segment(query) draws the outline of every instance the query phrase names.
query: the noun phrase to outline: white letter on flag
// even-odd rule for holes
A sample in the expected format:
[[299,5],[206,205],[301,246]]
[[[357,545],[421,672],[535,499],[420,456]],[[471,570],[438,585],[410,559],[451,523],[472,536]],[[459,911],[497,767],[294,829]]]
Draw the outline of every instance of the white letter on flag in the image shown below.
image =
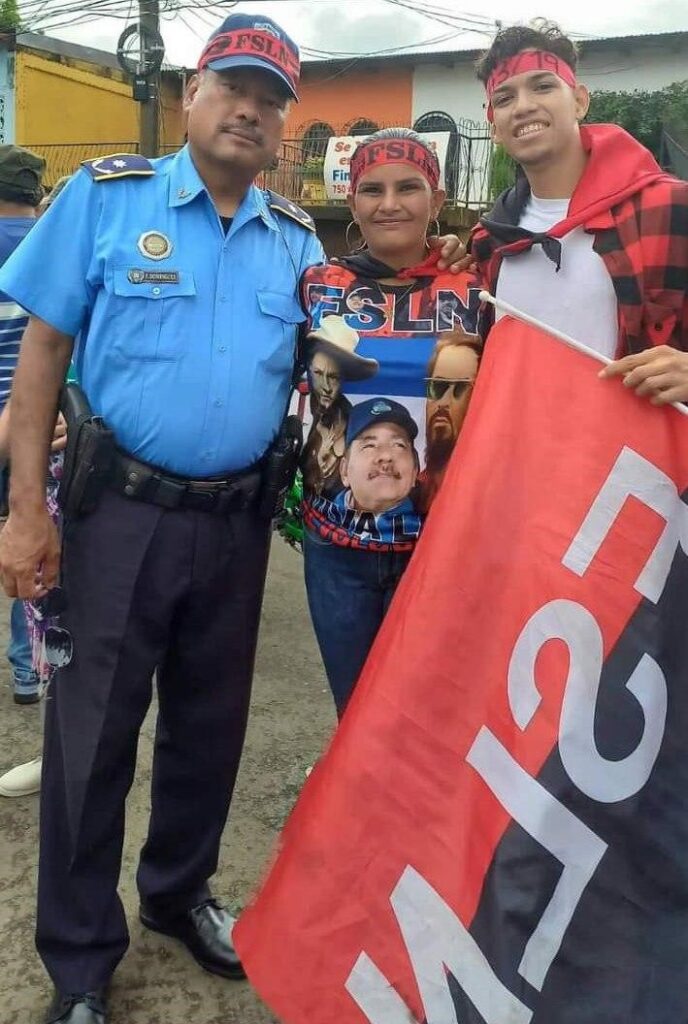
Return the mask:
[[[455,913],[424,878],[412,866],[407,866],[392,894],[391,900],[412,963],[428,1024],[448,1024],[457,1017],[446,974],[451,973],[487,1024],[529,1024],[533,1012],[506,989],[496,976],[478,945]],[[367,954],[361,953],[347,980],[346,988],[372,1024],[417,1024],[409,1010]]]
[[535,683],[535,665],[540,650],[550,640],[559,639],[565,642],[570,652],[569,668],[559,727],[559,750],[566,772],[577,787],[589,797],[603,803],[613,803],[629,798],[639,791],[648,780],[660,750],[665,728],[668,698],[665,678],[658,664],[645,652],[625,685],[642,707],[645,725],[641,739],[633,751],[624,759],[612,760],[601,757],[595,742],[595,724],[603,660],[603,637],[595,618],[583,606],[569,600],[555,600],[542,607],[531,617],[518,639],[510,662],[508,676],[508,694],[514,720],[522,730],[526,728],[536,711],[541,699]]
[[541,989],[550,966],[559,949],[579,901],[607,848],[606,844],[521,767],[489,729],[483,727],[478,734],[466,759],[483,779],[498,800],[516,822],[562,864],[563,870],[553,894],[535,930],[527,944],[518,971],[537,991]]
[[671,479],[653,464],[628,447],[624,447],[588,513],[581,527],[562,560],[564,565],[580,577],[586,572],[614,523],[627,499],[632,496],[666,519],[666,526],[650,557],[635,583],[635,588],[646,598],[657,604],[666,583],[676,549],[679,541],[684,552],[688,551],[688,509],[681,500],[676,487]]

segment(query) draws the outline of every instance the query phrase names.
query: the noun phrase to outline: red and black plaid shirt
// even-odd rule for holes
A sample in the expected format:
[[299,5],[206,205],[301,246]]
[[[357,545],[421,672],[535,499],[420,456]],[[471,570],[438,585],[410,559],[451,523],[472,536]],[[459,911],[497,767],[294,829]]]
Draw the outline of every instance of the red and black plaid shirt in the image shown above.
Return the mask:
[[[664,344],[688,351],[688,183],[665,176],[603,213],[594,215],[583,227],[595,236],[593,248],[603,260],[612,280],[618,303],[619,337],[617,356],[633,353],[654,345]],[[481,285],[494,295],[505,245],[490,234],[483,224],[478,224],[472,233],[469,247],[476,259]],[[520,188],[520,202],[510,204],[511,222],[517,224],[528,197],[528,191]],[[490,309],[485,311],[481,333],[485,336],[491,325]]]

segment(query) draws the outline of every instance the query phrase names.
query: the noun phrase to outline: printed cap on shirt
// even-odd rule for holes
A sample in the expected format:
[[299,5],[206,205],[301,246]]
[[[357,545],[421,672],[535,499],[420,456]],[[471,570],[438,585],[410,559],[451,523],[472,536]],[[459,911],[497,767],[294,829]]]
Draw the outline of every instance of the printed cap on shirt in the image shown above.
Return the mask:
[[374,423],[393,423],[406,430],[411,441],[415,440],[418,433],[418,426],[404,405],[385,397],[378,397],[354,405],[349,416],[346,434],[346,443],[347,447],[365,430]]

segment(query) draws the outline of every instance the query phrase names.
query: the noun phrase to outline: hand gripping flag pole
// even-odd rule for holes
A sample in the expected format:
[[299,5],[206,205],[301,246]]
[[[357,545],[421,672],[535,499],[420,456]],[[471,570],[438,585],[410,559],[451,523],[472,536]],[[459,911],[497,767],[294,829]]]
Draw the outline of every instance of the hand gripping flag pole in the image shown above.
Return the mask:
[[[498,299],[486,290],[481,290],[479,294],[480,301],[490,303],[496,308],[556,338],[573,349],[592,357],[603,364],[608,365],[615,361],[593,349],[567,334],[552,327],[508,303],[502,300]],[[684,416],[688,416],[688,406],[678,402],[669,403]]]

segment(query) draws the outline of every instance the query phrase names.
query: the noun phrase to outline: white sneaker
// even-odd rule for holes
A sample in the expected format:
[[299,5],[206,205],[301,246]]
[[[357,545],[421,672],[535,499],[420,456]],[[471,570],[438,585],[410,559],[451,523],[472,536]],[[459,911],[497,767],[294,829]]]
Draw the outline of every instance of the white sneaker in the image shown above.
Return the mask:
[[15,767],[0,777],[0,795],[7,797],[19,797],[34,794],[40,791],[42,758],[40,757]]

